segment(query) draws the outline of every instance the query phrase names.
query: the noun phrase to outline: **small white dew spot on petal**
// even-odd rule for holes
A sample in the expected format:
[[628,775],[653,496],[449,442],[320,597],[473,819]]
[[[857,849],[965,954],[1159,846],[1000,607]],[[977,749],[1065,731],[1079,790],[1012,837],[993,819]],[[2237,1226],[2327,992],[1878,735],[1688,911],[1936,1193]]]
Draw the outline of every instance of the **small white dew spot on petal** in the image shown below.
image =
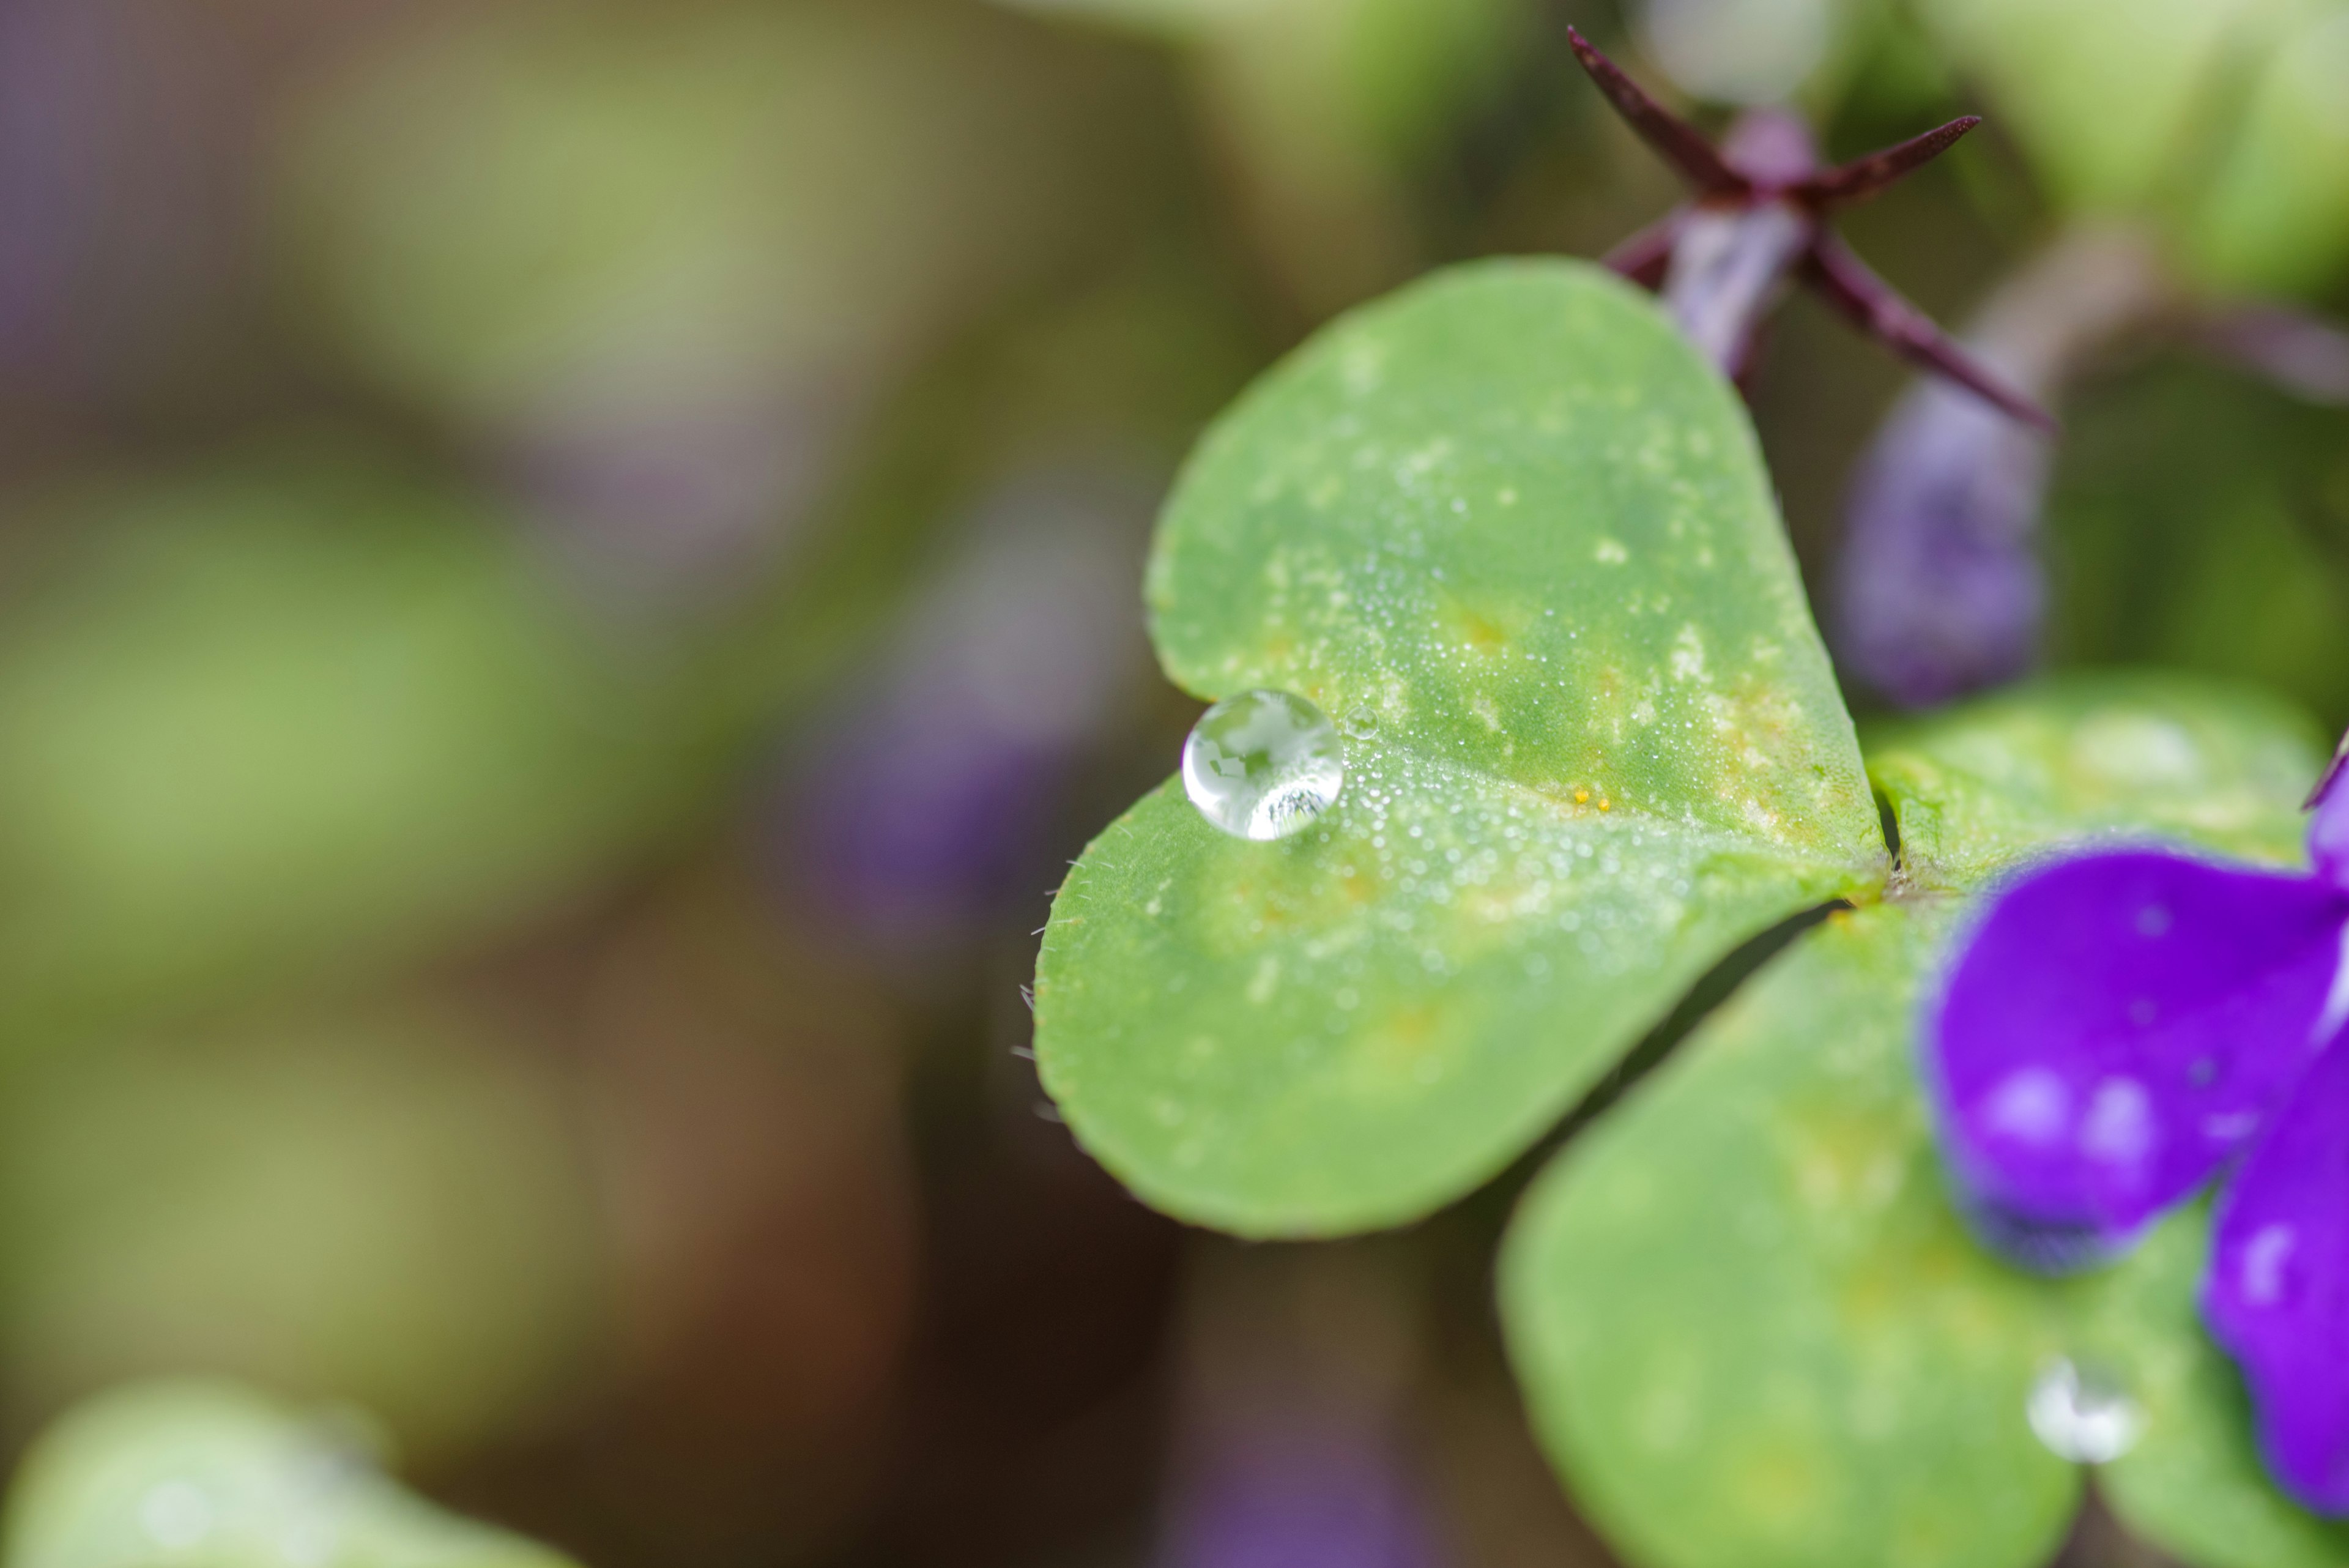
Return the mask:
[[2044,1068],[2026,1068],[2007,1075],[1988,1096],[1983,1105],[1983,1121],[1989,1130],[2033,1146],[2049,1146],[2061,1138],[2070,1119],[2070,1093],[2067,1085],[2056,1075]]
[[2242,1250],[2240,1273],[2240,1288],[2246,1300],[2253,1305],[2271,1305],[2283,1295],[2284,1270],[2297,1240],[2293,1228],[2284,1223],[2270,1223],[2255,1233]]
[[2082,1152],[2095,1159],[2116,1165],[2131,1166],[2140,1164],[2152,1150],[2158,1136],[2153,1117],[2151,1097],[2143,1085],[2133,1079],[2115,1076],[2098,1083],[2080,1126],[2079,1143]]

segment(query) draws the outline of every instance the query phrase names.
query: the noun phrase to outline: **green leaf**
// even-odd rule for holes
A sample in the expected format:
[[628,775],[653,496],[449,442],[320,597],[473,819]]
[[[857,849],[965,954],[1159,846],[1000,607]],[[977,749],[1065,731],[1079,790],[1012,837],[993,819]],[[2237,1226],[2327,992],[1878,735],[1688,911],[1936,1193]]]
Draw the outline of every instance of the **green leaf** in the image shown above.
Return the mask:
[[[2087,677],[2052,681],[1902,728],[1873,763],[1901,813],[1905,853],[1924,858],[1890,903],[1831,919],[1764,971],[1620,1108],[1559,1157],[1529,1194],[1504,1247],[1501,1303],[1512,1354],[1545,1443],[1588,1510],[1638,1563],[1658,1568],[2023,1568],[2044,1561],[2062,1534],[2077,1480],[2029,1431],[2024,1401],[2035,1376],[2060,1355],[2089,1354],[2143,1368],[2151,1421],[2139,1472],[2115,1471],[2136,1502],[2185,1474],[2246,1516],[2283,1507],[2243,1463],[2240,1411],[2205,1408],[2212,1352],[2187,1311],[2120,1313],[2113,1280],[2050,1282],[2013,1272],[1971,1241],[1951,1205],[1913,1057],[1920,985],[1965,916],[1962,902],[1920,888],[1982,878],[2060,840],[2095,840],[2127,815],[2215,846],[2275,846],[2301,826],[2297,805],[2319,757],[2302,720],[2246,691],[2190,682]],[[2156,1250],[2116,1279],[2171,1258]]]
[[2046,1288],[1998,1264],[1976,1248],[1951,1210],[1908,1053],[1916,981],[1950,916],[1935,903],[1910,903],[1837,916],[1764,971],[1631,1101],[1568,1149],[1529,1194],[1503,1253],[1501,1301],[1512,1354],[1542,1438],[1585,1507],[1634,1562],[1661,1568],[2014,1568],[2044,1561],[2061,1539],[2078,1492],[2074,1470],[2037,1444],[2023,1416],[2030,1384],[2059,1343]]
[[2201,1329],[2195,1299],[2209,1245],[2209,1209],[2199,1204],[2168,1221],[2123,1265],[2100,1282],[2082,1312],[2076,1337],[2116,1371],[2144,1414],[2143,1434],[2133,1450],[2101,1471],[2098,1489],[2132,1532],[2195,1568],[2338,1568],[2349,1563],[2349,1525],[2312,1515],[2282,1494],[2269,1481],[2257,1451],[2248,1398],[2235,1367]]
[[537,1418],[595,1345],[602,1255],[561,1085],[484,1018],[440,1006],[407,1003],[336,1009],[47,1054],[9,1075],[0,1113],[0,1346],[16,1398],[46,1409],[128,1377],[196,1368],[245,1376],[274,1389],[356,1400],[384,1421],[406,1452],[429,1462],[503,1438]]
[[2110,382],[2067,417],[2064,452],[2044,524],[2060,568],[2051,624],[2061,627],[2068,663],[2177,666],[2262,685],[2323,715],[2349,722],[2349,410],[2313,408],[2230,369],[2179,358]]
[[2177,182],[2194,171],[2193,146],[2217,132],[2208,116],[2224,104],[2230,67],[2259,58],[2294,0],[1924,0],[1920,15],[1956,64],[1990,88],[1999,122],[2017,137],[2061,207],[2090,213],[2140,212],[2178,194]]
[[1326,1234],[1408,1220],[1469,1189],[1522,1150],[1732,945],[1790,914],[1879,881],[1883,850],[1849,727],[1805,604],[1743,407],[1645,298],[1594,267],[1513,262],[1444,273],[1339,323],[1266,378],[1207,435],[1166,510],[1148,578],[1154,633],[1170,674],[1202,697],[1269,686],[1299,693],[1348,723],[1348,787],[1313,829],[1280,844],[1242,844],[1208,826],[1170,783],[1093,845],[1060,895],[1039,966],[1036,1032],[1043,1079],[1082,1143],[1148,1200],[1177,1215],[1251,1234]]
[[1066,213],[1085,209],[1071,102],[1011,21],[973,5],[932,12],[856,0],[844,4],[708,8],[652,17],[599,8],[485,5],[355,57],[355,67],[306,95],[283,137],[275,230],[325,321],[359,367],[385,385],[492,435],[592,443],[647,417],[758,418],[802,469],[885,369],[988,297],[1086,242]]
[[1215,111],[1281,145],[1239,144],[1250,161],[1273,161],[1303,171],[1319,163],[1324,179],[1342,169],[1348,151],[1371,151],[1403,166],[1438,154],[1465,112],[1506,85],[1512,49],[1525,42],[1527,6],[1520,0],[997,0],[1009,8],[1052,19],[1078,19],[1188,46],[1201,53],[1208,101]]
[[302,972],[371,971],[424,950],[470,940],[545,906],[671,826],[710,767],[704,717],[623,668],[473,503],[388,463],[332,447],[266,449],[171,478],[82,489],[28,510],[56,538],[0,639],[0,1039],[53,1035]]
[[2344,81],[2349,81],[2349,6],[2333,2],[2305,7],[2295,31],[2280,41],[2253,90],[2251,101],[2198,221],[2186,235],[2191,258],[2204,275],[2222,286],[2246,291],[2317,293],[2335,276],[2349,248],[2349,114],[2343,113]]
[[2184,840],[2220,853],[2275,864],[2298,863],[2305,827],[2298,811],[2323,752],[2320,734],[2303,714],[2254,688],[2177,675],[2105,673],[2053,677],[1930,719],[1872,729],[1868,738],[1868,772],[1893,805],[1906,874],[1920,887],[1970,890],[2059,841],[2162,837]]
[[524,1540],[448,1515],[401,1490],[372,1468],[353,1432],[296,1417],[236,1386],[193,1382],[136,1385],[94,1399],[67,1415],[36,1444],[10,1490],[6,1520],[6,1559],[13,1568],[150,1568],[162,1562],[213,1568],[567,1568],[568,1559]]

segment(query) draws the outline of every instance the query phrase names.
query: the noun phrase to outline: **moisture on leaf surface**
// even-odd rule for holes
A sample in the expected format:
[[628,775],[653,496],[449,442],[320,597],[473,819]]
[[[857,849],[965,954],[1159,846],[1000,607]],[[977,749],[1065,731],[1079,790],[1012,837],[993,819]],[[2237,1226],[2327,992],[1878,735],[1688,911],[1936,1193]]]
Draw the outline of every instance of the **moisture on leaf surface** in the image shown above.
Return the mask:
[[1647,300],[1595,267],[1550,261],[1485,265],[1441,275],[1339,322],[1265,379],[1207,435],[1163,517],[1147,582],[1154,638],[1170,675],[1201,698],[1278,690],[1349,719],[1345,793],[1311,829],[1278,844],[1238,843],[1204,820],[1172,783],[1140,804],[1091,847],[1061,892],[1038,971],[1038,1050],[1045,1082],[1084,1146],[1155,1206],[1247,1234],[1328,1234],[1410,1220],[1467,1190],[1519,1152],[1732,946],[1794,913],[1880,882],[1884,852],[1851,730],[1806,606],[1744,410]]

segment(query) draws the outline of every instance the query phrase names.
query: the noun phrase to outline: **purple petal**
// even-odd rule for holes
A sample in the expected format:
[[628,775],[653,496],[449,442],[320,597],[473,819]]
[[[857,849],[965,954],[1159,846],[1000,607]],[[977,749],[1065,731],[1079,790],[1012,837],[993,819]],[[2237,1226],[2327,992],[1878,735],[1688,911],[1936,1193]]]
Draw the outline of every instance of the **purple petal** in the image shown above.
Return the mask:
[[2340,888],[2349,890],[2349,739],[2344,742],[2308,804],[2314,813],[2308,836],[2312,859],[2318,875]]
[[2311,1071],[2222,1199],[2201,1306],[2213,1335],[2236,1357],[2251,1386],[2262,1451],[2274,1479],[2302,1503],[2323,1513],[2349,1513],[2349,1048],[2336,1046]]
[[[2090,855],[2036,872],[2004,889],[1952,970],[1932,1021],[1927,1049],[1945,1137],[1955,1169],[1992,1241],[2036,1235],[2120,1245],[2159,1211],[2189,1196],[2248,1142],[2303,1074],[2339,1020],[2325,1020],[2349,923],[2349,897],[2308,877],[2221,868],[2176,855],[2149,851]],[[2018,1262],[2060,1263],[2022,1246]]]
[[1444,1559],[1425,1514],[1414,1478],[1392,1443],[1353,1423],[1339,1421],[1318,1432],[1294,1413],[1226,1438],[1179,1490],[1157,1558],[1161,1568],[1441,1568]]

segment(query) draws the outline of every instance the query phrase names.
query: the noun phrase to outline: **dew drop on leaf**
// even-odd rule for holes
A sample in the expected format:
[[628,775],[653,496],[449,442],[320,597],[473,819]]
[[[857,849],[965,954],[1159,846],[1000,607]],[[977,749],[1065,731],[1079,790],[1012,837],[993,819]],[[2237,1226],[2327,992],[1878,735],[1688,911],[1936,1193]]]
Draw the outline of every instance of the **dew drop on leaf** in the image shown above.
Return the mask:
[[1182,774],[1188,799],[1211,824],[1233,836],[1261,841],[1279,839],[1303,830],[1336,800],[1345,780],[1338,730],[1316,706],[1295,695],[1277,691],[1252,691],[1226,698],[1209,708],[1193,729],[1183,750]]
[[2043,1445],[2062,1459],[2100,1465],[2120,1458],[2134,1447],[2144,1428],[2144,1412],[2117,1380],[2094,1368],[2085,1368],[2068,1358],[2058,1358],[2040,1373],[2026,1399],[2026,1413],[2030,1425]]

